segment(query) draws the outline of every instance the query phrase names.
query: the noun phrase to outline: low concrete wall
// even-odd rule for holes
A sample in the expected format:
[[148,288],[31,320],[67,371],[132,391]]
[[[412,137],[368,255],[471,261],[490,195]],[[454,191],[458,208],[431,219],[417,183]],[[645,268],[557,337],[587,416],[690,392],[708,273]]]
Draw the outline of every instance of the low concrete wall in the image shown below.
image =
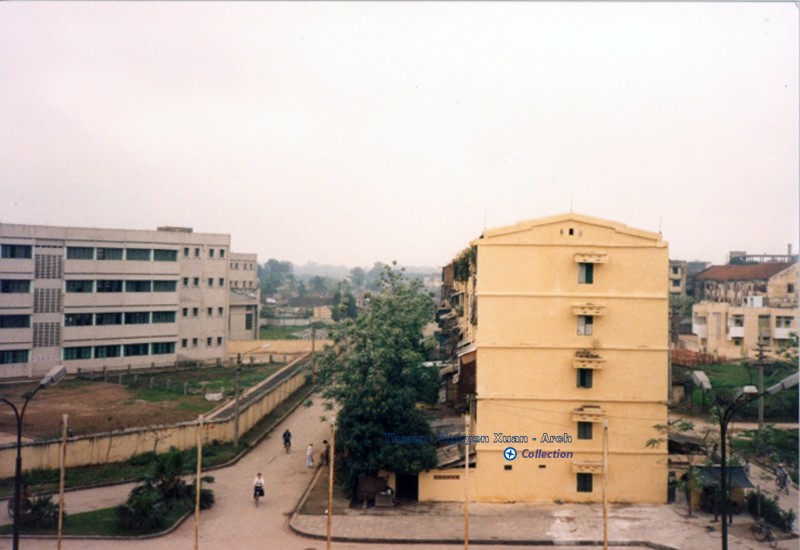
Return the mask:
[[[195,447],[200,423],[196,420],[175,424],[142,427],[69,438],[67,442],[66,465],[72,467],[125,461],[134,455],[152,451],[163,452],[173,446],[183,450]],[[240,398],[239,433],[244,434],[305,383],[308,355],[291,363],[248,392]],[[23,469],[27,470],[39,468],[58,468],[61,443],[59,439],[24,443],[21,448]],[[202,432],[204,445],[215,440],[225,443],[233,440],[234,428],[234,408],[232,404],[227,404],[209,419],[204,421]],[[12,477],[15,473],[16,444],[0,445],[0,477]]]

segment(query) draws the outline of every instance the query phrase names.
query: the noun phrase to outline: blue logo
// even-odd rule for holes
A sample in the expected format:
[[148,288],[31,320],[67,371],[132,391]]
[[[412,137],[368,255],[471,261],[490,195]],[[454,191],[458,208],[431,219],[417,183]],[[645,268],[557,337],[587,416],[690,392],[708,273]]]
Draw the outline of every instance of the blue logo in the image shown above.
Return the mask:
[[508,447],[504,450],[503,454],[506,460],[511,461],[513,461],[517,456],[517,452],[515,448],[513,447]]

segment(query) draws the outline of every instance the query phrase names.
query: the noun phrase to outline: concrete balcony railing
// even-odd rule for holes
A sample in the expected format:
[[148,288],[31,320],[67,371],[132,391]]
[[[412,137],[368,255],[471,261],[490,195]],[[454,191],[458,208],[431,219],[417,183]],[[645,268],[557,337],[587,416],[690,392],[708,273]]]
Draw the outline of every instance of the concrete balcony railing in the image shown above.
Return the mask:
[[572,311],[573,315],[580,316],[600,316],[604,315],[605,311],[605,306],[597,304],[580,304],[572,306]]
[[692,323],[692,333],[700,338],[707,338],[708,332],[707,324],[702,324]]
[[597,406],[584,406],[573,409],[573,422],[601,422],[606,416],[606,412],[601,408]]
[[572,466],[572,473],[579,473],[602,474],[603,470],[603,461],[581,460],[573,461]]
[[603,369],[605,366],[606,360],[597,355],[589,356],[581,355],[578,351],[572,361],[574,369]]
[[793,332],[796,333],[798,329],[790,328],[779,328],[775,327],[772,332],[772,338],[777,339],[790,339]]
[[736,326],[729,326],[728,329],[728,339],[737,338],[743,338],[745,334],[745,330],[744,327]]

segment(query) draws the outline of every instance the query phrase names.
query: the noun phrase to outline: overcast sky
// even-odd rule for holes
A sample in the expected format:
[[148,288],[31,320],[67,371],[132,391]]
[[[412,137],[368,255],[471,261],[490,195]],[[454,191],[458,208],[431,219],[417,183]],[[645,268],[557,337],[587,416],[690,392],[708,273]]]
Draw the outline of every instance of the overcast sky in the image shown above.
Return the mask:
[[619,221],[635,228],[661,232],[670,245],[670,258],[724,263],[728,251],[785,253],[789,243],[798,251],[798,97],[798,7],[791,3],[626,3],[332,2],[132,3],[0,2],[0,222],[143,229],[166,225],[189,226],[200,232],[230,233],[234,250],[288,261],[370,266],[376,261],[441,267],[485,229],[570,211]]

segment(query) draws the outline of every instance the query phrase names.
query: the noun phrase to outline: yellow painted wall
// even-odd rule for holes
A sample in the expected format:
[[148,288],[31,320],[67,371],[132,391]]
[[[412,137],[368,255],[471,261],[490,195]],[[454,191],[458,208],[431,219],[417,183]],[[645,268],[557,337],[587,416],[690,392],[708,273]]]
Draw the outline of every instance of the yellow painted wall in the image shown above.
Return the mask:
[[[658,234],[631,229],[621,224],[574,214],[568,214],[485,232],[484,236],[473,243],[477,248],[477,417],[474,435],[489,435],[490,442],[477,445],[477,464],[470,482],[470,493],[475,500],[493,502],[561,500],[579,502],[600,501],[602,476],[594,473],[592,493],[578,492],[576,467],[585,461],[602,461],[602,421],[594,422],[592,440],[578,440],[578,426],[573,410],[584,405],[600,405],[609,425],[609,453],[608,496],[612,502],[665,502],[667,486],[666,449],[648,449],[646,442],[659,436],[653,425],[666,423],[668,390],[668,247]],[[438,475],[451,475],[452,470],[431,471],[420,476],[420,500],[463,500],[463,480],[433,479]],[[574,358],[579,350],[592,350],[602,358],[602,368],[592,370],[592,388],[578,388]],[[579,335],[575,307],[588,304],[602,307],[602,315],[593,316],[592,335]],[[525,448],[573,452],[571,459],[523,459],[520,455]],[[580,285],[577,255],[590,255],[595,261],[593,283]],[[571,436],[571,443],[543,445],[538,441],[543,433]],[[529,437],[528,443],[494,443],[494,432]],[[513,446],[519,454],[517,460],[507,461],[501,453],[506,446]]]

